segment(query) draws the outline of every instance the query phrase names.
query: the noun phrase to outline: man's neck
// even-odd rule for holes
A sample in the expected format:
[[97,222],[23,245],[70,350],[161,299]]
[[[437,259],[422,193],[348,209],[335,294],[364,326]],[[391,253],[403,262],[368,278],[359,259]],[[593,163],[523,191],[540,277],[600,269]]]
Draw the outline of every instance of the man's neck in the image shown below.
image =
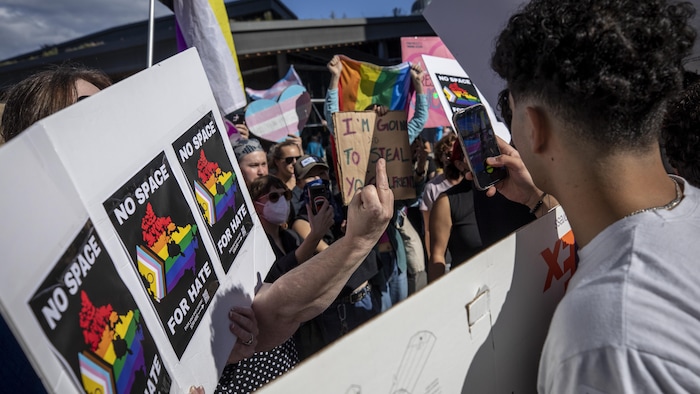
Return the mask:
[[675,184],[666,173],[657,151],[643,154],[627,154],[615,155],[602,160],[584,162],[579,166],[573,165],[566,171],[561,171],[556,175],[560,178],[556,183],[558,187],[555,195],[564,209],[571,224],[577,243],[581,247],[586,245],[601,232],[613,223],[638,210],[664,206],[676,197]]

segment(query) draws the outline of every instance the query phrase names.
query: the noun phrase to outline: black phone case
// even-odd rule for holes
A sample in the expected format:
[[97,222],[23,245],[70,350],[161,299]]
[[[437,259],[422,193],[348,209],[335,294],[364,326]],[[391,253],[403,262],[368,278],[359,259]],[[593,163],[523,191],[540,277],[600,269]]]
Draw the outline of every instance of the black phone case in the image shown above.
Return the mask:
[[318,213],[318,209],[323,205],[324,199],[328,201],[328,194],[325,185],[314,185],[309,187],[308,192],[309,196],[309,200],[313,214],[315,215]]

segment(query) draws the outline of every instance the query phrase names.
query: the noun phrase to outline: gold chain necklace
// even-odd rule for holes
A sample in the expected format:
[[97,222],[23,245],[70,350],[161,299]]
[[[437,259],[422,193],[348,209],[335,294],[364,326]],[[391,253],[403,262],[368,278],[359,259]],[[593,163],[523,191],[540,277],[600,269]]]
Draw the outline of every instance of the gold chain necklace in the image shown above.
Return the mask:
[[683,194],[679,184],[674,178],[669,178],[674,182],[675,190],[676,194],[674,198],[666,204],[662,206],[651,207],[649,208],[645,208],[634,211],[627,215],[623,217],[623,219],[631,216],[650,211],[653,211],[662,209],[671,210],[677,206],[681,201],[683,197]]

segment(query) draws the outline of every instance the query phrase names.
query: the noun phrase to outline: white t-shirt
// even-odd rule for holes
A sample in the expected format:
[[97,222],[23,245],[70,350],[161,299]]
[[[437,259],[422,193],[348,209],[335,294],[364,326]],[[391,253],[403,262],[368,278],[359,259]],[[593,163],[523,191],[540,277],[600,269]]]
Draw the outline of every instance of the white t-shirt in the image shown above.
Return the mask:
[[430,211],[434,202],[438,198],[441,193],[451,188],[453,185],[445,176],[444,174],[439,174],[428,182],[425,187],[422,197],[419,209],[422,211]]
[[663,393],[700,392],[700,190],[685,183],[683,201],[672,210],[660,209],[631,216],[614,223],[599,234],[584,248],[579,251],[579,267],[569,283],[567,293],[558,306],[552,320],[539,365],[538,391],[542,393],[640,393],[644,392]]

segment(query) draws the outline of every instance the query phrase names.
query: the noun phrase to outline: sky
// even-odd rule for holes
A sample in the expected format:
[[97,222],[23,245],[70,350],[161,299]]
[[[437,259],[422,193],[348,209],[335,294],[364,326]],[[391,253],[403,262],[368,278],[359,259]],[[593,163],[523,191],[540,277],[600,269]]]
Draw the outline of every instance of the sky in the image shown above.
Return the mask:
[[[149,0],[3,0],[0,4],[0,61],[12,57],[113,27],[134,22],[147,20],[149,11]],[[400,8],[403,15],[409,14],[414,0],[280,0],[301,19],[326,19],[334,12],[336,18],[350,18],[392,16],[394,8]],[[156,1],[156,17],[171,14],[170,10]]]

